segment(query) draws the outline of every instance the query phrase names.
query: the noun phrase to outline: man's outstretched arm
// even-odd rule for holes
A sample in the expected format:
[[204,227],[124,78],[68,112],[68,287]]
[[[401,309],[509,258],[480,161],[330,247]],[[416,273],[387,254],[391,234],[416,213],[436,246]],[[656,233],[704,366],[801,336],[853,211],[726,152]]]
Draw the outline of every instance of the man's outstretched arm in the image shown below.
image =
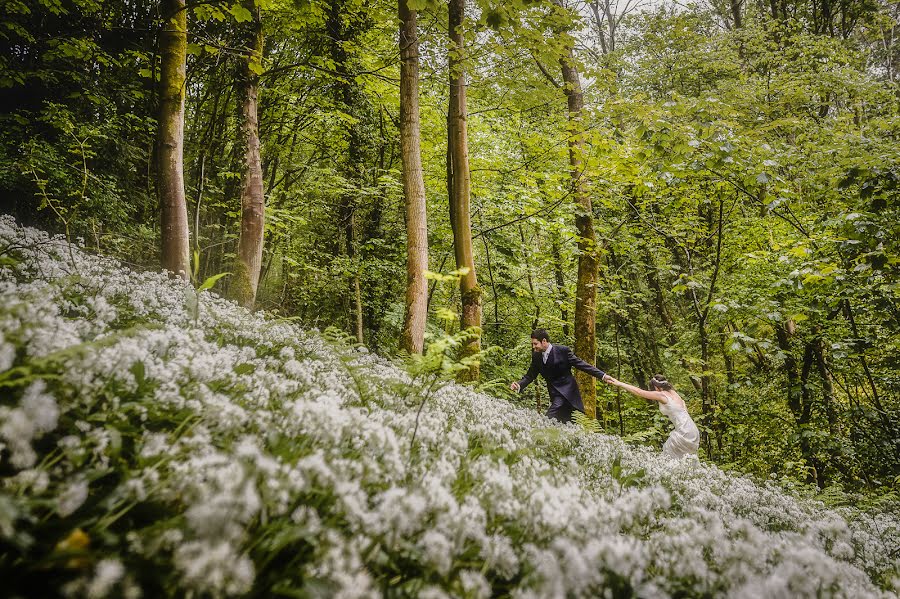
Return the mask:
[[514,391],[520,392],[526,388],[536,377],[539,373],[539,369],[534,358],[532,358],[531,364],[525,375],[517,382],[513,382],[509,387]]
[[606,376],[606,373],[576,356],[573,350],[570,348],[568,352],[567,360],[570,366],[587,373],[601,380]]

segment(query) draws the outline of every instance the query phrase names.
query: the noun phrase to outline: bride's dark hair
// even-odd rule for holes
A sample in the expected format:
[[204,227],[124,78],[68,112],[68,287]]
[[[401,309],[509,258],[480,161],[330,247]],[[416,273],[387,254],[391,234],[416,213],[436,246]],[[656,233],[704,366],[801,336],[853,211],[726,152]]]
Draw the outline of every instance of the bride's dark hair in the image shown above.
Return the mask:
[[673,389],[673,385],[669,382],[667,380],[665,376],[661,374],[656,374],[650,379],[649,384],[650,386],[661,390],[667,391]]

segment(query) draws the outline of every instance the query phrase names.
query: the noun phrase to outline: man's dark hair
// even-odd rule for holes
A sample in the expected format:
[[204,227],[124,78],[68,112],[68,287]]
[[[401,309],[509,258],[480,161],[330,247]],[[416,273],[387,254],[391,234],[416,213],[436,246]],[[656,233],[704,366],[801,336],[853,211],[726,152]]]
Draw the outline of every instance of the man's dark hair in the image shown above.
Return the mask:
[[546,330],[541,328],[538,328],[533,331],[530,337],[537,340],[540,342],[544,340],[550,342],[549,336]]

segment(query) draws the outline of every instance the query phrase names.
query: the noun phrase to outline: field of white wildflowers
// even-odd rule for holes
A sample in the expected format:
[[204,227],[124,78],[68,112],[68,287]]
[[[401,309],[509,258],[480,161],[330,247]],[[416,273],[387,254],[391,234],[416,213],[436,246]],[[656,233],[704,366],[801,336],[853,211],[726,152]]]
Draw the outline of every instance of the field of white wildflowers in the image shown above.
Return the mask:
[[560,426],[502,400],[409,374],[383,359],[265,315],[252,314],[206,291],[199,294],[161,274],[136,273],[0,216],[0,579],[8,596],[155,597],[159,596],[412,597],[897,597],[900,525],[896,518],[847,508],[829,509],[694,461],[671,462],[657,452],[628,446],[615,438]]

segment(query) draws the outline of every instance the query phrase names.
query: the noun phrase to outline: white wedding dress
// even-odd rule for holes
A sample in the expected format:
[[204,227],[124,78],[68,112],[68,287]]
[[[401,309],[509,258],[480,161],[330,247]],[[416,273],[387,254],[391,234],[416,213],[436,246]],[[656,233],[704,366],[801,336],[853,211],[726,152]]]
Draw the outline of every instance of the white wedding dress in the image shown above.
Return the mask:
[[684,456],[697,454],[699,447],[699,432],[696,425],[685,408],[677,404],[669,395],[665,394],[667,398],[667,403],[660,402],[660,411],[668,417],[675,426],[663,446],[663,453],[671,457],[680,458]]

